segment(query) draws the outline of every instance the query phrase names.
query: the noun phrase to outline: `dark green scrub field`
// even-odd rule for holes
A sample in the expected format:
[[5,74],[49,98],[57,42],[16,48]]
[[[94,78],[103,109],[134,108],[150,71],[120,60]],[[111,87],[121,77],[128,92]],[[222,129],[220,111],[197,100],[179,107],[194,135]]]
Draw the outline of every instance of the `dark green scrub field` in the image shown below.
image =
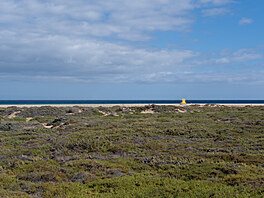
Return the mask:
[[0,108],[0,197],[123,197],[246,197],[264,197],[264,106],[231,107],[216,105],[198,106],[165,106],[149,105],[144,107],[100,107],[96,108],[82,107],[16,107]]

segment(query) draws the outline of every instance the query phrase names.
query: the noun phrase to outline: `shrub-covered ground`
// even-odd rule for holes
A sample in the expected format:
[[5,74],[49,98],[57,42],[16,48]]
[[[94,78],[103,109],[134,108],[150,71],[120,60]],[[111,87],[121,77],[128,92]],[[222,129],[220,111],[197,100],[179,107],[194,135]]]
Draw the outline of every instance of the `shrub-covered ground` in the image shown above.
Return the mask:
[[74,107],[42,107],[20,108],[16,107],[0,108],[0,197],[222,197],[264,197],[264,107],[231,107],[212,105],[201,107],[196,105],[179,107],[150,105],[143,107],[134,107],[126,108],[117,106],[109,108],[103,107],[94,108]]

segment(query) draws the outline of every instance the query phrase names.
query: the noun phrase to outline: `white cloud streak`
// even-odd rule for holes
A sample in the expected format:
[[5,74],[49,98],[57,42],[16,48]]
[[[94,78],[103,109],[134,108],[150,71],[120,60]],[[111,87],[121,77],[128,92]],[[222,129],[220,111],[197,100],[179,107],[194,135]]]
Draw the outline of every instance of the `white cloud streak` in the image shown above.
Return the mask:
[[258,60],[263,58],[263,55],[254,51],[255,50],[247,49],[242,49],[230,54],[229,56],[225,56],[220,58],[215,59],[215,63],[220,64],[224,64],[233,63],[242,62]]
[[253,23],[253,20],[249,18],[242,18],[239,22],[240,25],[249,24]]
[[202,10],[203,17],[204,16],[214,16],[221,15],[225,15],[231,12],[229,11],[231,10],[229,10],[225,8],[211,8],[213,9],[208,9]]
[[211,4],[219,6],[219,5],[223,5],[231,3],[235,3],[234,2],[233,0],[200,0],[199,2],[203,4]]

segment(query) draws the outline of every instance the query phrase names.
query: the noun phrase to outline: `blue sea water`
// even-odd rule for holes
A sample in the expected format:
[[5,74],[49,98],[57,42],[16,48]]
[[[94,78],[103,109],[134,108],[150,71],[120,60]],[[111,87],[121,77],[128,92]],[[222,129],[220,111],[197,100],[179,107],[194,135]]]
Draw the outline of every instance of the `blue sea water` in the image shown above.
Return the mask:
[[[82,104],[178,104],[182,101],[180,100],[0,100],[0,105],[45,105],[66,104],[77,104],[75,105]],[[264,104],[264,100],[186,100],[187,103],[198,104]]]

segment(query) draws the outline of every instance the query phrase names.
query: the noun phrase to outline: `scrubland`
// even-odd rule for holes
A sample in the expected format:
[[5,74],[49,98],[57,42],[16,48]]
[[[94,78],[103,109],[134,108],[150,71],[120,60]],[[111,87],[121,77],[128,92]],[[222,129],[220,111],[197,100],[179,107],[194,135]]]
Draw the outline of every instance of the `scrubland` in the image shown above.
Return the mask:
[[211,105],[201,106],[197,105],[177,107],[173,106],[148,105],[143,107],[77,107],[16,107],[0,108],[0,197],[164,197],[264,197],[264,106],[229,107],[218,105]]

